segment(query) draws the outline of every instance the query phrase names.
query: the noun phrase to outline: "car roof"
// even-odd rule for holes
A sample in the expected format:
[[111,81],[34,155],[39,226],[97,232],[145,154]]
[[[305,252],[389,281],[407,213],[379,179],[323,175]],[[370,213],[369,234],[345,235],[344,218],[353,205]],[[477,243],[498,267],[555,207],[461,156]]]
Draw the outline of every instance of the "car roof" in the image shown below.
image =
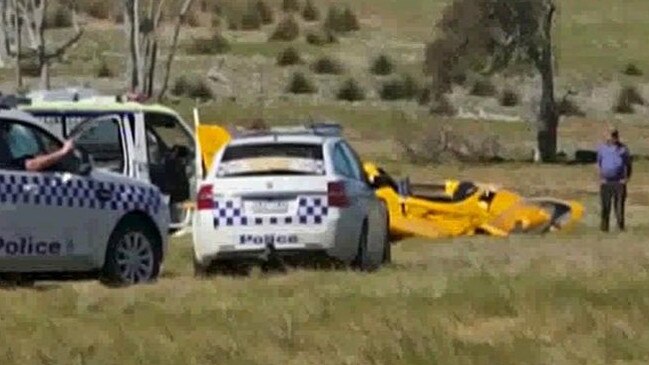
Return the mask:
[[337,140],[341,137],[328,137],[308,135],[284,135],[262,136],[235,138],[230,141],[228,145],[231,146],[251,145],[264,144],[298,143],[315,144],[324,144],[330,140]]
[[[26,112],[20,110],[14,109],[0,109],[0,123],[4,123],[8,120],[22,122],[26,124],[32,125],[44,130],[48,130],[47,126],[42,122],[30,114]],[[56,136],[57,140],[60,137]]]
[[111,111],[150,112],[156,112],[170,114],[175,116],[179,116],[175,110],[160,104],[144,104],[136,102],[119,102],[113,97],[100,96],[87,98],[77,101],[34,101],[30,104],[18,106],[20,109],[33,111],[44,110],[57,110],[64,111],[68,110],[91,111]]

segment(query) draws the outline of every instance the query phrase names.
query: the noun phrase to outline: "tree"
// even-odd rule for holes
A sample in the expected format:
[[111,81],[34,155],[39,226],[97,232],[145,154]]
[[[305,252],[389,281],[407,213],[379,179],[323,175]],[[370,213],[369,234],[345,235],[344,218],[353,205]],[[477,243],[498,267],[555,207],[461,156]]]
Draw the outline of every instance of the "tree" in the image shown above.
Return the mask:
[[[0,0],[1,21],[4,43],[5,53],[16,60],[18,86],[22,86],[21,67],[21,61],[27,57],[34,57],[38,66],[41,78],[41,88],[50,89],[50,69],[51,63],[62,58],[67,51],[78,42],[84,33],[84,29],[79,26],[77,18],[77,5],[75,0],[62,1],[63,5],[70,11],[74,30],[74,34],[68,39],[52,49],[48,45],[45,35],[46,31],[45,17],[50,0]],[[23,53],[22,40],[22,30],[24,26],[31,41],[28,45],[29,53]],[[9,39],[14,39],[14,48],[11,47]]]
[[185,23],[185,19],[193,0],[184,0],[183,4],[177,17],[173,36],[172,45],[167,58],[165,68],[165,72],[163,78],[163,84],[158,94],[158,100],[162,100],[164,98],[168,85],[170,75],[171,67],[175,54],[177,47],[178,39],[181,27]]
[[455,76],[471,70],[486,74],[490,74],[502,71],[515,64],[524,64],[534,68],[540,74],[542,83],[542,95],[539,107],[537,126],[537,143],[541,159],[545,162],[553,161],[556,157],[559,114],[555,100],[554,83],[552,28],[555,9],[554,0],[456,0],[445,9],[437,25],[442,35],[426,46],[425,71],[432,76],[437,94],[447,91]]
[[[129,52],[129,59],[127,71],[127,76],[131,93],[141,93],[149,99],[154,93],[156,69],[159,55],[159,33],[163,11],[166,0],[149,0],[144,10],[140,5],[140,0],[123,0],[124,20],[124,29],[127,36]],[[158,96],[159,98],[163,97],[167,89],[170,70],[176,50],[179,33],[193,0],[184,0],[177,16],[172,43],[165,66],[163,78],[163,84]]]

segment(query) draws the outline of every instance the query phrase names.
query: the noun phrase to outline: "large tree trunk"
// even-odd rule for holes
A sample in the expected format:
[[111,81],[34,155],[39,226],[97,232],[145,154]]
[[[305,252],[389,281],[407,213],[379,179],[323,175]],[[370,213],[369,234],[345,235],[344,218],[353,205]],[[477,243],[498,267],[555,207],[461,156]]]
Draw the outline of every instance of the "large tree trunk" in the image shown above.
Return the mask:
[[542,94],[540,106],[537,133],[537,143],[540,156],[542,162],[552,162],[556,160],[557,146],[557,134],[559,115],[555,101],[553,56],[551,32],[552,20],[555,8],[551,2],[544,24],[544,31],[545,41],[539,58],[536,63],[537,68],[541,76],[542,82]]

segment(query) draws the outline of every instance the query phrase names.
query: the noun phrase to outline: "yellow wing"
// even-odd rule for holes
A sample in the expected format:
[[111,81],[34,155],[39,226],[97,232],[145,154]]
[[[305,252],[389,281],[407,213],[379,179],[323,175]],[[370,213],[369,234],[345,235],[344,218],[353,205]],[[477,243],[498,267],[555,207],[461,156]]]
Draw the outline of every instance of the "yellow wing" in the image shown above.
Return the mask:
[[213,157],[224,145],[230,141],[231,137],[230,133],[224,128],[217,125],[208,125],[202,124],[198,126],[196,131],[198,142],[200,146],[202,158],[205,165],[208,169],[212,163]]

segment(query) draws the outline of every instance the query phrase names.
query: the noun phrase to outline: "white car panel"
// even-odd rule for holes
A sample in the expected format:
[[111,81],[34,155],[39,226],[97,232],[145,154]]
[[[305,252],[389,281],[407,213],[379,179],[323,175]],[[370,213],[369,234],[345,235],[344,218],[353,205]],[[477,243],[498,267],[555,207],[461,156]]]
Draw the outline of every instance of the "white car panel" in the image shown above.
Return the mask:
[[[198,202],[193,224],[193,238],[195,261],[204,267],[220,259],[254,258],[263,259],[271,252],[280,254],[293,251],[308,252],[312,250],[324,251],[328,255],[350,263],[357,256],[363,221],[368,225],[368,250],[373,261],[380,263],[383,256],[383,238],[387,228],[385,207],[380,203],[369,183],[365,180],[361,169],[344,148],[338,147],[338,156],[333,153],[342,138],[307,135],[279,135],[236,138],[217,153],[207,175],[200,185]],[[301,156],[286,145],[309,145],[321,151],[321,157],[313,157],[313,151],[303,153],[311,157]],[[274,157],[272,152],[273,146],[284,146],[288,149]],[[337,167],[342,158],[348,168],[343,171]],[[336,190],[344,186],[344,196],[335,196]],[[341,205],[332,203],[341,199],[347,203]],[[248,150],[236,149],[244,145]],[[241,152],[230,152],[229,147]]]

